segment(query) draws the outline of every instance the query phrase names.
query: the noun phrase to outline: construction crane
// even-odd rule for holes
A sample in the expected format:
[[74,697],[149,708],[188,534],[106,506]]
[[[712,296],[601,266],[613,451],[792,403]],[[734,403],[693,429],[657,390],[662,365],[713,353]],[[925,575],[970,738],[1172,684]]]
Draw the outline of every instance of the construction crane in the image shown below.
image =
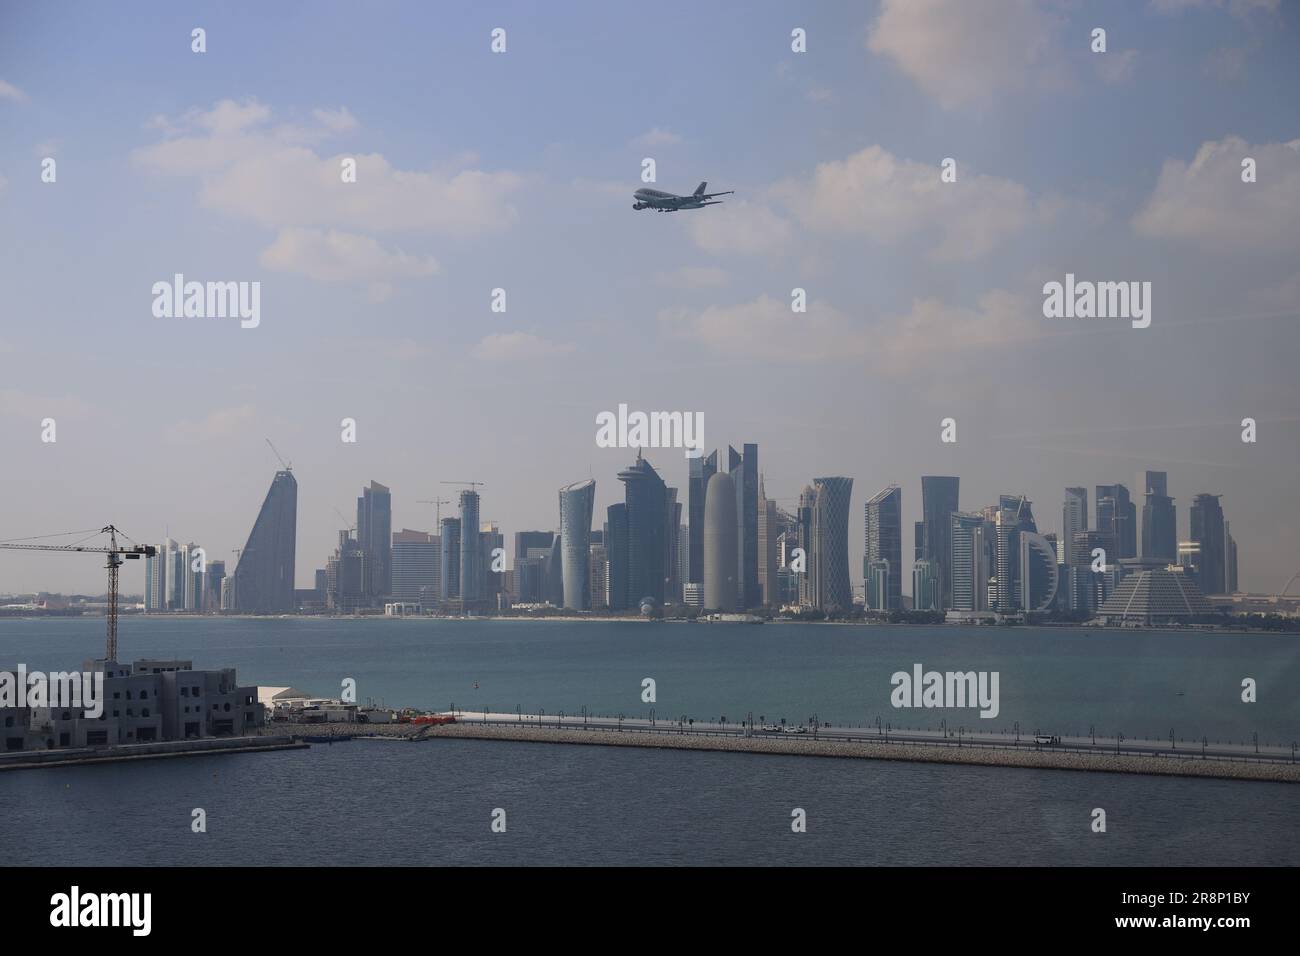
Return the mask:
[[435,533],[437,533],[441,523],[440,514],[441,505],[451,503],[451,499],[445,499],[438,498],[434,499],[418,499],[416,503],[428,503],[435,504],[436,512]]
[[442,481],[441,484],[451,484],[461,486],[469,485],[473,487],[485,485],[483,482],[471,481]]
[[284,470],[289,471],[293,470],[291,462],[287,462],[279,453],[275,447],[271,442],[269,438],[264,439],[282,465]]
[[109,535],[108,547],[85,546],[79,542],[69,545],[29,544],[15,543],[25,539],[14,539],[14,542],[0,542],[0,549],[100,553],[107,555],[108,589],[106,660],[117,661],[117,642],[119,571],[123,559],[138,560],[141,556],[155,557],[158,549],[152,545],[137,545],[133,543],[128,547],[118,547],[117,535],[120,534],[129,541],[129,537],[121,533],[114,525],[108,525],[98,531],[70,532],[64,534]]

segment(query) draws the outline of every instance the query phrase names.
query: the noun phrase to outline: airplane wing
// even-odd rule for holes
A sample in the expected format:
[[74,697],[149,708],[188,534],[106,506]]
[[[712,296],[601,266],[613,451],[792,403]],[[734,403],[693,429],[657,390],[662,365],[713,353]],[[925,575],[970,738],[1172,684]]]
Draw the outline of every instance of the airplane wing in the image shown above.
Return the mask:
[[704,199],[712,199],[715,197],[725,195],[734,194],[734,191],[727,191],[711,194],[703,194],[695,198]]
[[723,204],[721,200],[711,201],[700,202],[698,206],[704,206],[716,204]]

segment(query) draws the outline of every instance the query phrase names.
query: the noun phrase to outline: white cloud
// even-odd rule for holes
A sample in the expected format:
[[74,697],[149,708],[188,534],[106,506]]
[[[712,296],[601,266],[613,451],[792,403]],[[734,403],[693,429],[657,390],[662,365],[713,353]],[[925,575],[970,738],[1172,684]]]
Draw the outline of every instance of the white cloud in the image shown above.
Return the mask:
[[784,250],[792,238],[791,224],[767,206],[741,200],[700,211],[685,211],[669,215],[692,215],[689,228],[691,236],[698,247],[712,254],[770,255]]
[[1137,59],[1137,51],[1133,49],[1124,50],[1109,50],[1105,53],[1090,55],[1099,76],[1104,82],[1110,85],[1119,85],[1132,78],[1136,69]]
[[726,285],[729,280],[728,272],[718,267],[683,267],[668,273],[659,274],[658,280],[661,284],[674,288],[714,288]]
[[1016,346],[1045,333],[1040,304],[1031,303],[1023,297],[1001,290],[992,290],[981,297],[976,308],[954,306],[933,298],[915,299],[908,314],[886,318],[873,341],[876,361],[892,372],[904,371],[942,355]]
[[[1286,143],[1249,144],[1235,135],[1220,140],[1203,142],[1190,164],[1173,158],[1165,162],[1150,198],[1132,221],[1137,232],[1144,236],[1195,242],[1209,248],[1254,251],[1275,250],[1293,255],[1300,246],[1300,138]],[[1241,161],[1249,156],[1257,163],[1257,182],[1243,184]]]
[[254,405],[247,404],[239,406],[217,409],[208,414],[204,419],[197,421],[181,421],[167,428],[165,434],[169,441],[185,444],[194,444],[234,434],[248,428],[256,418],[256,411]]
[[474,356],[484,361],[507,362],[526,360],[533,361],[566,355],[574,351],[571,344],[552,343],[533,334],[520,331],[505,333],[493,333],[483,338],[473,349]]
[[312,111],[312,115],[320,125],[333,132],[346,132],[354,129],[360,124],[346,107],[341,107],[337,110],[323,109],[316,109]]
[[1064,21],[1053,5],[1030,0],[883,0],[880,15],[869,31],[868,50],[893,59],[899,68],[946,109],[991,102],[1000,95],[1061,84],[1065,54],[1061,39]]
[[387,250],[371,237],[342,231],[288,227],[281,231],[272,245],[261,252],[260,260],[263,266],[276,270],[300,273],[321,281],[381,280],[432,275],[440,270],[435,258],[409,255],[399,250]]
[[1280,0],[1152,0],[1152,7],[1162,13],[1177,14],[1190,9],[1227,9],[1235,16],[1246,17],[1257,12],[1276,13],[1280,8]]
[[28,97],[24,92],[15,86],[3,80],[0,80],[0,99],[8,99],[17,102],[24,102]]
[[898,158],[878,146],[872,146],[842,160],[819,164],[810,181],[787,181],[773,189],[809,229],[840,235],[863,235],[883,245],[911,235],[935,234],[939,240],[931,255],[940,260],[965,260],[979,257],[1020,231],[1034,219],[1036,209],[1025,187],[1008,179],[972,173],[958,159],[956,183],[941,183],[939,163],[927,164]]
[[656,127],[637,137],[634,141],[634,146],[651,148],[653,147],[679,145],[682,141],[682,137],[672,131]]
[[765,294],[752,301],[728,306],[714,306],[701,310],[678,309],[662,311],[657,318],[668,333],[729,356],[769,361],[812,362],[859,359],[866,356],[869,344],[865,328],[856,324],[836,308],[822,301],[809,301],[807,313],[792,313],[789,300],[775,299]]
[[750,302],[696,310],[686,309],[664,310],[658,317],[664,331],[726,356],[770,361],[817,362],[867,362],[882,373],[897,374],[942,358],[1022,343],[1045,333],[1037,306],[1014,294],[996,289],[984,295],[975,308],[953,306],[936,299],[916,299],[906,314],[886,317],[874,323],[856,320],[826,301],[809,301],[807,313],[792,313],[789,302],[764,295]]
[[270,227],[313,226],[374,231],[416,231],[457,237],[501,231],[516,222],[517,214],[506,198],[520,186],[521,178],[512,172],[488,172],[474,169],[421,171],[396,169],[380,154],[356,155],[357,183],[342,183],[340,173],[343,155],[323,156],[302,141],[314,135],[327,135],[355,122],[347,111],[317,111],[317,127],[309,131],[292,125],[270,126],[270,109],[254,100],[241,104],[226,100],[207,111],[192,112],[167,128],[172,134],[159,143],[135,151],[134,159],[153,172],[199,179],[199,200],[204,207]]

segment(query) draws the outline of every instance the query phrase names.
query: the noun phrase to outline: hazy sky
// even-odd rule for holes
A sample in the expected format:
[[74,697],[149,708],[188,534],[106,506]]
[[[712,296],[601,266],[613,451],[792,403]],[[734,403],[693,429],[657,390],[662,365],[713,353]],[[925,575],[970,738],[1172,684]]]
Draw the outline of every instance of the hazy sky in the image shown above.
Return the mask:
[[[902,484],[906,548],[920,510],[920,474],[959,474],[962,508],[976,509],[1006,492],[1030,496],[1042,531],[1059,530],[1064,486],[1124,482],[1141,502],[1140,470],[1167,469],[1183,537],[1194,493],[1219,492],[1240,549],[1242,587],[1273,592],[1300,568],[1300,96],[1300,7],[1272,0],[1164,0],[1106,3],[931,0],[798,5],[794,3],[363,4],[318,2],[232,5],[4,3],[0,21],[0,540],[115,524],[140,541],[194,540],[219,559],[242,547],[277,465],[266,436],[292,461],[299,483],[297,584],[308,586],[371,478],[394,489],[394,527],[431,528],[432,509],[416,500],[455,495],[444,480],[482,480],[482,514],[506,532],[557,525],[557,488],[590,475],[597,480],[597,525],[634,451],[595,447],[596,413],[617,408],[703,412],[708,447],[757,441],[768,494],[787,507],[816,475],[854,477],[849,567],[861,578],[862,501],[891,481]],[[1136,330],[1124,319],[1044,319],[1042,285],[1065,277],[1152,282],[1152,326]],[[178,273],[197,281],[261,281],[261,326],[242,330],[237,319],[154,318],[151,286]],[[104,589],[102,563],[89,557],[0,553],[0,591]],[[736,189],[725,205],[670,214],[631,210],[645,156],[656,159],[658,189]],[[685,501],[686,462],[679,451],[646,455]],[[358,182],[340,182],[341,158],[357,158]],[[957,444],[940,443],[942,418],[957,419]],[[1241,442],[1241,419],[1258,420],[1258,443]],[[790,311],[792,288],[807,289],[807,313]],[[957,182],[939,183],[943,158],[957,160]],[[142,591],[142,565],[130,566],[123,588]],[[1257,183],[1241,183],[1242,158],[1257,160]],[[340,441],[342,418],[357,420],[357,443]],[[191,53],[192,28],[206,29],[207,53]],[[1107,53],[1090,52],[1093,28],[1107,30]],[[57,182],[41,182],[42,158],[57,160]],[[807,30],[807,53],[791,52],[793,28]],[[490,311],[494,287],[506,289],[507,312]],[[57,420],[57,442],[40,441],[45,417]],[[495,27],[506,30],[506,53],[489,51]]]

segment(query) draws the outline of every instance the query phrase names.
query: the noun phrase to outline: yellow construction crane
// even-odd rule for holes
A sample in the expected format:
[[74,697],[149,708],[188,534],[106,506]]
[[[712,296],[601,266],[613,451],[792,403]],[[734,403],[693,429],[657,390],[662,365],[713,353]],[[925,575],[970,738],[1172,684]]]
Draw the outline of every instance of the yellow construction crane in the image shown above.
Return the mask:
[[[6,542],[0,542],[0,549],[69,552],[101,553],[107,555],[108,591],[106,661],[116,661],[117,643],[119,572],[123,559],[137,560],[142,556],[156,557],[156,546],[132,544],[128,547],[119,547],[117,540],[118,533],[129,541],[129,537],[121,533],[113,524],[96,531],[69,532],[64,534],[109,535],[108,547],[88,546],[79,542],[69,545],[27,544],[18,542],[35,539],[16,539]],[[54,537],[52,534],[38,537]]]
[[436,511],[435,532],[437,534],[441,523],[440,514],[441,505],[451,503],[451,499],[434,498],[436,499],[420,499],[415,503],[426,503],[435,504]]

